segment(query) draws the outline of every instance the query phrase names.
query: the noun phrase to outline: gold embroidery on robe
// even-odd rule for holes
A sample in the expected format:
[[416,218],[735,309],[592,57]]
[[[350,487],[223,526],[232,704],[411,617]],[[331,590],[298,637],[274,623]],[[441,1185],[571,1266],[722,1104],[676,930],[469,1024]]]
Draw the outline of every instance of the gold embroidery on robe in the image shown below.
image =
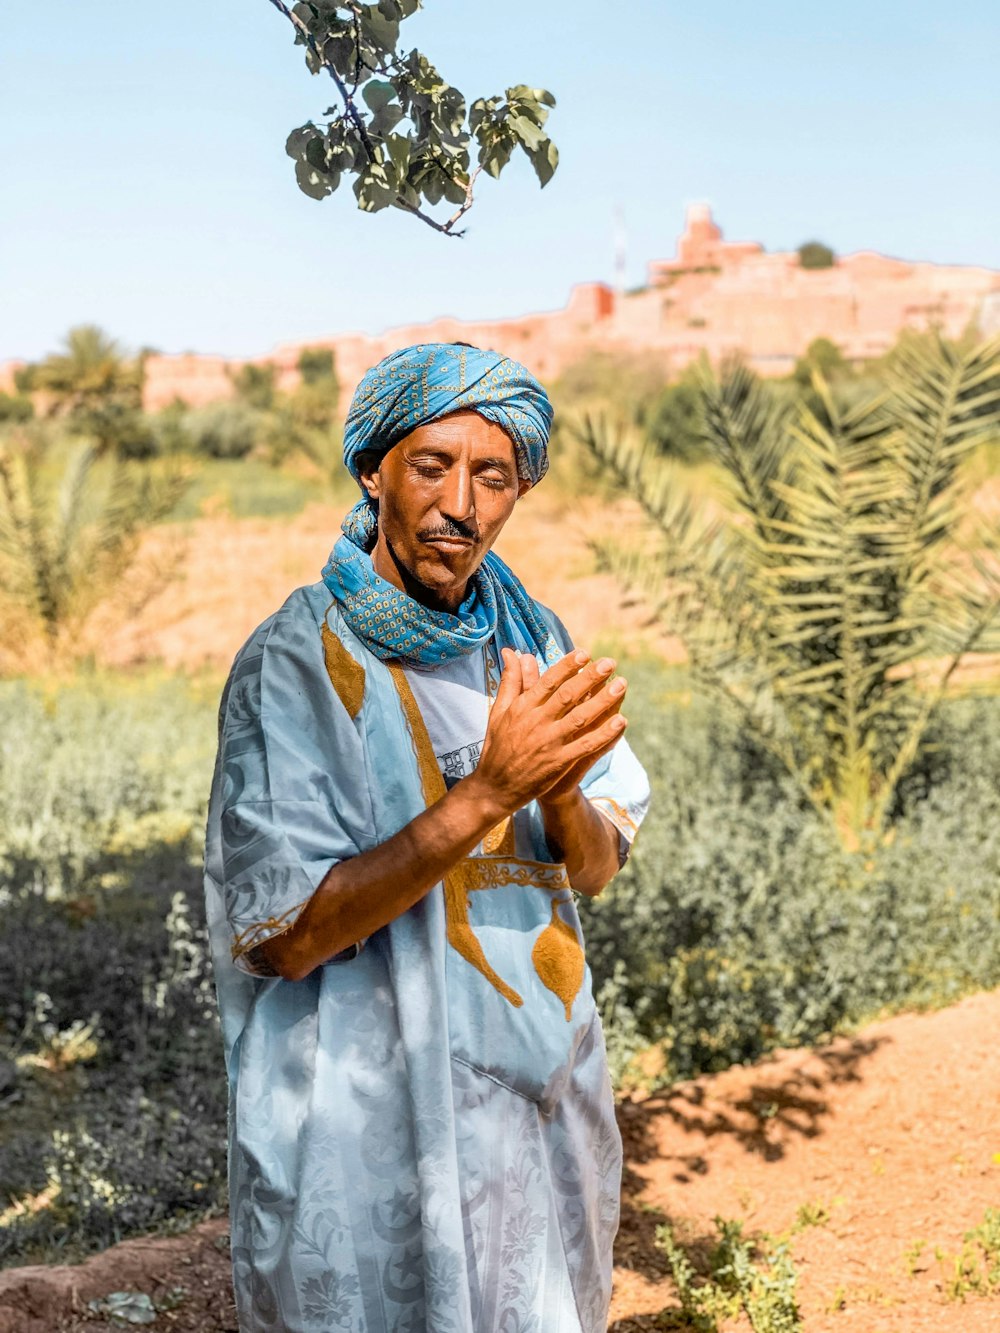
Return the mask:
[[347,650],[325,621],[321,630],[326,669],[331,683],[352,720],[356,718],[362,704],[365,681],[365,669]]
[[[565,865],[518,858],[514,855],[514,828],[512,815],[491,830],[483,840],[484,852],[496,846],[499,854],[463,858],[443,879],[447,937],[449,944],[493,985],[515,1008],[523,1005],[523,998],[498,975],[486,958],[483,948],[469,921],[469,892],[511,885],[554,892],[570,888]],[[560,999],[570,1022],[572,1004],[584,981],[585,961],[575,930],[559,917],[557,900],[552,901],[552,918],[536,941],[530,957],[541,982]],[[400,662],[386,662],[396,686],[413,739],[425,802],[429,806],[444,796],[447,790],[422,716]]]
[[559,900],[553,899],[551,920],[538,938],[532,951],[532,960],[536,971],[545,986],[561,1000],[564,1006],[566,1020],[570,1021],[573,1002],[583,983],[585,970],[585,958],[575,930],[559,916]]
[[591,803],[599,808],[607,805],[607,810],[602,811],[609,819],[627,837],[634,837],[638,826],[623,806],[612,798],[605,796],[593,797]]
[[235,937],[231,946],[231,955],[234,960],[248,953],[264,941],[260,937],[265,934],[269,938],[274,938],[290,929],[299,912],[310,899],[307,898],[289,908],[279,916],[253,923]]

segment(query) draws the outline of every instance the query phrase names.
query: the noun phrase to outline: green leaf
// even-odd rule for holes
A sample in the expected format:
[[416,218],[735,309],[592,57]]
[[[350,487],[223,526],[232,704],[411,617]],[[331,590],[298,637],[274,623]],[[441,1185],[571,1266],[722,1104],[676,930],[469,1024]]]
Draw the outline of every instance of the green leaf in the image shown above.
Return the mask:
[[366,172],[359,176],[354,185],[354,192],[360,208],[367,212],[376,212],[390,206],[395,200],[396,192],[386,174],[384,167],[379,163],[372,163]]
[[525,85],[516,85],[506,89],[507,101],[532,101],[548,107],[553,107],[557,104],[553,94],[545,89],[532,88]]
[[361,8],[359,16],[359,26],[364,37],[381,53],[394,52],[399,39],[399,21],[387,19],[376,6],[366,6]]
[[509,163],[515,142],[512,137],[504,136],[497,136],[491,143],[480,149],[479,162],[488,173],[498,179],[504,167]]
[[390,134],[386,137],[385,145],[391,160],[401,178],[405,177],[410,165],[411,155],[411,142],[408,135]]
[[317,138],[319,133],[311,123],[292,131],[287,138],[285,148],[286,152],[290,157],[297,158],[304,157],[309,142]]
[[373,117],[370,126],[370,131],[374,136],[383,137],[389,134],[404,117],[404,113],[398,103],[391,103],[381,108]]
[[546,141],[546,137],[539,127],[523,115],[514,115],[507,118],[507,123],[510,128],[528,149],[536,149]]
[[304,155],[306,162],[317,171],[326,173],[328,165],[328,151],[326,142],[321,136],[315,136],[307,142]]
[[395,96],[395,88],[391,83],[379,80],[371,80],[364,86],[362,94],[365,102],[374,113],[383,109]]
[[525,150],[528,155],[542,188],[550,181],[558,165],[559,158],[557,148],[551,140],[547,139],[535,150]]
[[339,183],[339,175],[330,175],[318,173],[308,162],[300,159],[295,162],[295,176],[300,189],[311,198],[320,200],[332,193]]

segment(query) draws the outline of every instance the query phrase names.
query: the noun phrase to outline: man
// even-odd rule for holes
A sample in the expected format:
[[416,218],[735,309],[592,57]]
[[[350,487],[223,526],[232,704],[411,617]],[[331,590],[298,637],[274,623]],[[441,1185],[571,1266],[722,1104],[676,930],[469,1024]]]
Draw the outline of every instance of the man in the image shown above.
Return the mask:
[[542,387],[515,361],[462,344],[421,344],[386,357],[358,385],[345,426],[345,460],[365,496],[348,516],[320,583],[296,591],[239,652],[223,697],[206,855],[206,896],[230,1087],[230,1200],[234,1285],[243,1333],[350,1330],[354,1333],[605,1333],[622,1159],[601,1029],[582,948],[573,891],[597,895],[621,865],[649,800],[645,775],[622,737],[624,684],[610,659],[591,661],[490,550],[519,497],[545,475],[551,407]]

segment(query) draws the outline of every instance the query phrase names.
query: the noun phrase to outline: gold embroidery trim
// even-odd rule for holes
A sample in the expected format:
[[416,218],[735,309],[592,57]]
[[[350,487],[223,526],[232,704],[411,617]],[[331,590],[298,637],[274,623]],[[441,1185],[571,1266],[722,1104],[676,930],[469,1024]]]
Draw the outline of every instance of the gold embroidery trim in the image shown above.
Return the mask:
[[290,917],[296,916],[310,899],[306,898],[288,909],[279,916],[253,923],[234,937],[231,947],[231,955],[234,961],[248,952],[264,941],[260,937],[265,935],[269,938],[274,938],[276,934],[283,934],[295,923]]
[[[465,867],[471,858],[467,858],[443,877],[447,937],[449,944],[477,970],[515,1007],[523,1005],[523,998],[499,976],[489,963],[468,919],[468,902],[465,884]],[[411,688],[401,665],[397,662],[387,662],[399,695],[415,746],[419,773],[425,801],[429,807],[446,795],[446,785],[438,767],[431,741]]]
[[513,857],[515,853],[515,833],[513,816],[508,816],[487,833],[482,842],[484,854],[505,857]]
[[604,796],[592,798],[592,804],[598,807],[605,806],[610,808],[603,812],[630,840],[635,837],[639,827],[624,807],[612,798]]
[[362,704],[365,681],[365,668],[348,652],[339,638],[324,620],[321,631],[326,669],[331,683],[352,720],[356,718]]

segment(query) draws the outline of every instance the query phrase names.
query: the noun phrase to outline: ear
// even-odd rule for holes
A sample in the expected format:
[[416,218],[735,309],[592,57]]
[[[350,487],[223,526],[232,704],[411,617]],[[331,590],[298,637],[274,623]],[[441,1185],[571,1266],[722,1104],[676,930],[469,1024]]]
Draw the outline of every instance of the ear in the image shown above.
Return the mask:
[[532,483],[528,478],[520,478],[518,484],[518,498],[521,498],[528,490],[532,489],[534,483]]
[[380,497],[381,483],[379,464],[366,463],[360,470],[360,482],[370,499],[377,502]]

